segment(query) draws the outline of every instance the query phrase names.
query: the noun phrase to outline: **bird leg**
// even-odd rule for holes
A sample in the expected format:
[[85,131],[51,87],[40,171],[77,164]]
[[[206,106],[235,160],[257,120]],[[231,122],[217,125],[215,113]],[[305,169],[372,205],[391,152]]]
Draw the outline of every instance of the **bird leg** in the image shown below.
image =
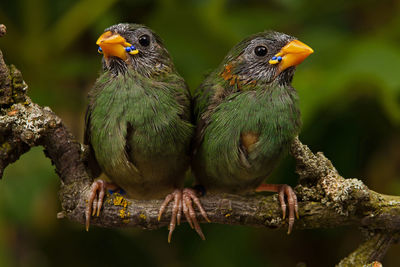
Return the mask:
[[195,229],[202,239],[205,240],[204,236],[196,218],[196,215],[192,203],[193,200],[205,219],[210,222],[205,211],[202,206],[196,194],[195,190],[187,188],[183,189],[184,190],[178,189],[174,190],[171,194],[167,195],[159,210],[159,214],[158,219],[160,222],[161,217],[169,203],[174,200],[172,211],[172,215],[169,227],[168,243],[171,241],[173,231],[175,230],[176,224],[180,225],[182,211],[184,212],[186,219],[191,227]]
[[106,181],[99,179],[93,182],[90,189],[90,192],[85,213],[86,221],[86,231],[89,231],[90,222],[91,216],[99,216],[100,212],[103,202],[105,194],[107,189],[110,190],[115,190],[119,187],[115,185],[116,184],[106,182]]
[[297,219],[299,219],[298,210],[298,204],[296,195],[294,191],[289,185],[283,184],[261,184],[258,188],[257,186],[256,192],[266,191],[271,192],[277,192],[278,194],[279,199],[283,215],[283,219],[287,218],[286,217],[286,211],[285,194],[287,199],[288,205],[289,215],[288,217],[289,221],[288,234],[290,234],[292,230],[295,218],[295,214]]
[[183,211],[185,215],[186,219],[191,227],[194,228],[201,238],[203,240],[205,240],[205,237],[197,220],[195,212],[192,204],[192,200],[196,205],[204,219],[208,222],[211,222],[207,216],[207,215],[201,204],[196,192],[196,191],[190,188],[184,188],[183,191],[182,197],[183,207]]
[[182,190],[180,189],[176,189],[171,193],[166,196],[164,201],[160,207],[159,211],[158,220],[159,222],[161,219],[161,217],[169,203],[173,200],[174,200],[172,210],[172,214],[170,222],[169,227],[168,243],[170,243],[172,236],[173,231],[175,230],[176,224],[180,225],[182,210]]

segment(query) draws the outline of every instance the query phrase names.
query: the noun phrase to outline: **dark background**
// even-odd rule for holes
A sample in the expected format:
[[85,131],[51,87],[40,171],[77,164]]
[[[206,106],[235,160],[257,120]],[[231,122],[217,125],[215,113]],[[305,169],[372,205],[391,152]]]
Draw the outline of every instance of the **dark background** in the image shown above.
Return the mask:
[[[185,1],[169,0],[149,1],[107,0],[59,1],[43,0],[16,0],[0,2],[0,22],[8,27],[8,34],[0,40],[0,46],[8,63],[17,64],[29,86],[29,94],[36,103],[49,106],[62,118],[78,139],[82,139],[84,111],[87,93],[99,73],[101,57],[97,52],[96,40],[106,27],[119,22],[143,23],[155,30],[164,40],[180,73],[186,80],[193,91],[198,86],[207,71],[217,66],[231,47],[247,35],[268,29],[273,29],[294,35],[314,49],[315,53],[298,67],[293,84],[300,94],[303,128],[300,139],[314,151],[323,151],[332,161],[341,174],[346,177],[359,177],[373,190],[387,194],[400,195],[400,1],[353,1],[280,0],[258,1],[220,0],[216,1],[198,0]],[[356,227],[300,231],[295,229],[289,237],[284,230],[274,231],[266,229],[210,224],[202,226],[207,239],[204,243],[186,224],[176,230],[171,244],[167,243],[167,228],[149,232],[138,229],[102,229],[94,227],[86,234],[83,225],[55,218],[60,208],[57,192],[60,183],[49,160],[45,158],[41,148],[34,148],[6,170],[4,178],[0,183],[0,266],[293,266],[304,261],[309,266],[332,266],[355,249],[362,240],[362,236]],[[296,185],[293,161],[288,156],[268,181]],[[400,246],[395,244],[389,251],[383,262],[385,266],[398,266],[400,262]]]

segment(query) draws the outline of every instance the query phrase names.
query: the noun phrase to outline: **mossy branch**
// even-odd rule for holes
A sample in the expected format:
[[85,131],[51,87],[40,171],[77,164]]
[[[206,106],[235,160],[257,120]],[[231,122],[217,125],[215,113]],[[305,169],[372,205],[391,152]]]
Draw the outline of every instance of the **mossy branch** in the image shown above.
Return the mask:
[[[354,252],[340,262],[338,266],[359,266],[382,258],[389,246],[398,240],[398,235],[392,235],[400,230],[400,197],[383,195],[370,190],[358,179],[343,179],[329,160],[321,153],[313,153],[296,138],[292,143],[290,152],[296,161],[296,171],[299,175],[299,185],[295,188],[299,201],[299,209],[300,219],[295,222],[294,229],[307,229],[348,225],[359,226],[370,233],[370,238]],[[12,163],[34,146],[44,146],[46,156],[50,158],[61,181],[60,198],[63,210],[58,214],[59,218],[67,217],[84,225],[85,221],[84,213],[89,188],[92,180],[85,167],[85,147],[75,140],[60,118],[47,107],[42,107],[32,102],[26,94],[26,85],[20,72],[13,66],[6,66],[0,50],[0,178],[7,166]],[[287,228],[287,221],[283,220],[276,195],[268,196],[257,194],[243,196],[227,194],[215,194],[202,197],[201,202],[213,223],[242,225],[273,228]],[[143,201],[127,199],[119,194],[107,195],[101,215],[92,219],[91,224],[103,227],[140,227],[146,229],[153,229],[169,225],[170,209],[159,223],[157,220],[158,210],[162,200]],[[4,34],[6,28],[0,25],[0,36]],[[201,216],[197,216],[200,222],[204,222]]]

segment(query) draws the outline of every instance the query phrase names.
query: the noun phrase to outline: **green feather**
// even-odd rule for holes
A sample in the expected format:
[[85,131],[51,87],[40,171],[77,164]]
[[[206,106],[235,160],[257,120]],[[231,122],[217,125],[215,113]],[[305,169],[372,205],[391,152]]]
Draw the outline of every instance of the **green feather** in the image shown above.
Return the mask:
[[139,74],[129,67],[127,72],[116,76],[110,72],[106,72],[100,76],[89,96],[90,100],[89,110],[91,135],[90,140],[98,163],[110,179],[127,192],[129,196],[136,198],[152,198],[164,196],[182,184],[185,172],[189,163],[189,149],[193,131],[193,127],[189,121],[190,115],[190,103],[188,90],[182,78],[174,72],[150,79]]
[[[280,156],[286,149],[289,143],[298,133],[300,128],[299,111],[297,103],[297,95],[294,89],[277,85],[273,85],[266,89],[257,88],[251,91],[237,92],[230,95],[214,109],[209,119],[208,127],[204,131],[204,137],[194,159],[194,168],[200,183],[210,190],[237,192],[247,191],[253,189],[266,178],[272,170]],[[240,153],[240,137],[242,132],[251,132],[260,133],[259,139],[252,150],[246,155],[246,159],[250,166],[243,162]]]
[[[272,32],[264,32],[247,38],[233,48],[219,67],[209,75],[195,93],[194,102],[194,113],[197,124],[194,153],[192,167],[196,175],[197,182],[205,186],[207,190],[240,193],[253,190],[268,176],[276,165],[282,154],[287,151],[288,146],[295,136],[299,134],[301,124],[297,93],[290,83],[293,69],[285,71],[277,79],[272,66],[270,71],[262,68],[269,68],[268,60],[254,61],[248,60],[251,56],[245,55],[247,46],[251,46],[255,39],[265,38],[262,40],[269,44],[276,39],[279,47],[270,46],[270,53],[276,53],[289,40],[293,40],[293,37]],[[241,143],[241,135],[248,132],[255,133],[259,135],[256,143],[252,145],[251,150],[247,151]],[[265,70],[265,79],[259,78],[263,70]]]

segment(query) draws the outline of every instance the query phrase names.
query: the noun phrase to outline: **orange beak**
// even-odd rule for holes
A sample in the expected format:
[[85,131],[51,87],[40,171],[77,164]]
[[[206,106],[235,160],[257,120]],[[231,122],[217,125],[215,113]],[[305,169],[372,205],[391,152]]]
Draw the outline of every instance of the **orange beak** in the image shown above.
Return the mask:
[[288,68],[292,66],[296,66],[299,64],[311,54],[314,52],[312,48],[301,42],[297,40],[293,40],[283,47],[274,57],[275,59],[268,60],[270,64],[279,64],[278,69],[278,74]]
[[[111,31],[107,31],[102,34],[98,39],[96,43],[99,47],[100,46],[103,53],[106,59],[107,57],[113,56],[126,60],[128,57],[128,52],[126,51],[126,47],[131,47],[132,45],[125,40],[122,36],[116,33],[112,33]],[[139,52],[136,48],[135,50],[129,52],[129,54],[136,54]]]

